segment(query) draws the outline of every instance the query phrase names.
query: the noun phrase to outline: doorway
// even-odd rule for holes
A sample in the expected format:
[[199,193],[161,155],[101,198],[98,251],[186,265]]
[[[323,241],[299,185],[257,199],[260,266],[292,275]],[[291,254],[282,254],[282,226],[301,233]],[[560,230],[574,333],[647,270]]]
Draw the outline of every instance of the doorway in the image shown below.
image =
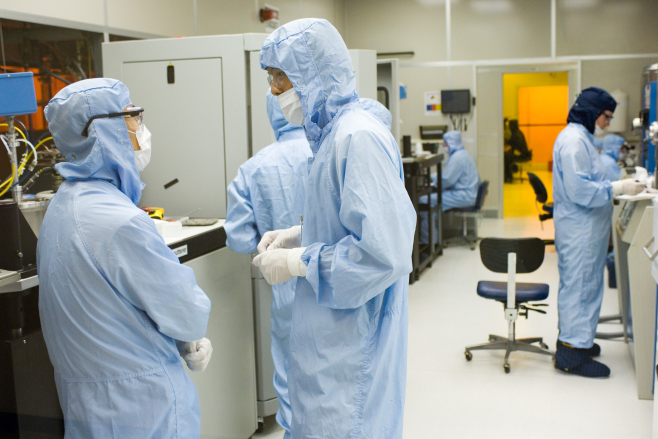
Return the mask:
[[504,202],[504,218],[536,215],[535,205],[527,200],[534,200],[534,193],[527,179],[527,173],[532,172],[540,178],[546,187],[548,193],[552,194],[552,151],[556,137],[565,126],[569,107],[569,79],[567,70],[554,72],[512,73],[503,74],[504,157],[505,181],[503,194]]
[[[525,215],[537,215],[534,202],[535,196],[528,181],[519,182],[518,188],[525,187],[526,192],[504,194],[504,109],[503,76],[510,74],[536,74],[557,73],[555,80],[563,81],[565,72],[567,77],[566,92],[567,99],[566,110],[573,104],[579,88],[580,69],[578,63],[556,63],[552,64],[476,66],[478,103],[477,114],[477,164],[481,179],[490,181],[489,191],[484,210],[485,216],[503,218],[505,201],[523,205],[523,210],[519,212]],[[538,127],[540,124],[534,116],[529,123],[525,118],[525,125],[534,125],[530,127],[523,127],[532,139],[546,138],[546,134],[540,131],[560,130],[556,127]],[[540,152],[527,163],[530,169],[540,165],[547,172],[548,163],[536,165],[533,161],[536,156],[543,161],[552,154],[553,140],[544,140],[550,147],[535,146]],[[553,197],[551,188],[552,174],[539,176],[547,187],[549,197]],[[560,86],[565,87],[564,83],[523,83],[525,87]],[[566,116],[566,111],[565,116],[556,122],[564,123]],[[536,102],[533,96],[529,96],[529,102]],[[542,124],[549,125],[542,116]],[[520,103],[517,96],[516,107]],[[532,108],[526,111],[536,112]],[[550,125],[554,122],[549,119]]]

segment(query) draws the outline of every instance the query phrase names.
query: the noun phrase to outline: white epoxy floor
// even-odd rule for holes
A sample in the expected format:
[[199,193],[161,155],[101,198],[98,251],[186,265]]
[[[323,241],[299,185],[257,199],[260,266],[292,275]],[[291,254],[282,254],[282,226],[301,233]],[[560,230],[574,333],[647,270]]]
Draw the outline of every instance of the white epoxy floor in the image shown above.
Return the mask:
[[[408,371],[404,427],[404,439],[432,438],[543,439],[619,438],[648,439],[651,435],[653,401],[638,401],[634,373],[627,345],[618,341],[597,341],[602,347],[601,360],[613,370],[610,379],[596,380],[566,375],[555,371],[550,357],[520,352],[513,353],[510,360],[512,371],[508,375],[502,370],[504,351],[474,351],[473,361],[467,362],[463,354],[465,345],[485,343],[489,333],[507,336],[507,326],[500,303],[479,298],[475,291],[478,280],[505,280],[505,276],[488,272],[479,259],[479,250],[471,251],[466,247],[448,248],[409,290],[409,332]],[[557,256],[553,247],[548,246],[543,266],[534,273],[518,276],[517,282],[544,282],[550,284],[548,315],[532,313],[528,318],[517,321],[517,338],[542,336],[553,351],[557,336],[557,293],[558,283]],[[482,220],[480,235],[486,237],[553,237],[552,221],[547,221],[542,232],[537,217]],[[618,314],[617,290],[606,290],[602,314]],[[254,438],[281,439],[284,432],[277,426],[271,426],[262,434],[255,434]],[[607,324],[598,329],[613,332],[620,331],[620,325]]]

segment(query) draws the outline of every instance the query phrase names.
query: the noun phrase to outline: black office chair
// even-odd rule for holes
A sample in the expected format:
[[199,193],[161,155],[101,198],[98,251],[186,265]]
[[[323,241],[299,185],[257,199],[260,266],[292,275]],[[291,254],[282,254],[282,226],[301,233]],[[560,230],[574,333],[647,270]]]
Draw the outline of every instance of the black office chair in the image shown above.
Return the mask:
[[[499,238],[484,238],[480,244],[480,253],[482,262],[489,271],[508,274],[508,282],[482,281],[478,282],[477,291],[479,296],[503,303],[505,310],[505,317],[509,324],[507,337],[490,335],[487,343],[465,347],[465,354],[466,360],[471,361],[473,350],[506,350],[504,369],[506,373],[510,373],[509,355],[514,351],[527,351],[554,357],[554,352],[550,351],[541,337],[519,339],[515,339],[515,323],[519,315],[527,318],[530,311],[547,314],[542,310],[529,307],[547,306],[547,304],[528,304],[528,302],[545,300],[550,292],[548,284],[530,283],[516,283],[515,278],[517,273],[532,273],[542,265],[544,258],[545,244],[540,238],[507,239]],[[533,344],[538,343],[539,347]]]
[[[536,202],[535,202],[540,221],[542,222],[553,218],[553,202],[547,203],[548,197],[547,191],[545,186],[539,177],[533,173],[527,173],[530,184],[535,192],[536,198]],[[542,209],[545,213],[542,214],[539,210],[538,203],[542,203]]]
[[[448,213],[453,213],[457,216],[462,218],[462,235],[444,240],[444,248],[451,244],[458,243],[470,246],[471,250],[475,250],[477,244],[480,239],[477,232],[478,228],[478,220],[481,220],[482,216],[482,209],[488,193],[489,181],[485,180],[479,184],[475,205],[465,208],[454,208],[445,212]],[[473,218],[475,223],[474,228],[474,235],[468,235],[467,218]]]

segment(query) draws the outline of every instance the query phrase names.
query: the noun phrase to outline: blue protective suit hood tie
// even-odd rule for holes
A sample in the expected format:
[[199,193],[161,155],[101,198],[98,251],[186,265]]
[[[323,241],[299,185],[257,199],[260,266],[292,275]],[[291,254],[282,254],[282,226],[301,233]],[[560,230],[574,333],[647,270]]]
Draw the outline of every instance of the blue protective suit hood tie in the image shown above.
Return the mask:
[[44,112],[57,147],[69,162],[56,164],[57,171],[67,180],[76,179],[80,180],[93,179],[109,181],[136,204],[139,202],[144,185],[141,181],[134,159],[134,152],[124,117],[95,119],[89,127],[88,137],[84,137],[80,134],[91,116],[123,112],[125,108],[131,104],[129,92],[126,86],[118,80],[106,78],[95,78],[74,83],[61,90],[47,105]]
[[352,63],[346,46],[333,44],[334,41],[342,41],[339,32],[325,19],[300,19],[286,24],[276,30],[267,38],[262,47],[260,57],[260,63],[262,70],[269,67],[281,69],[288,77],[299,96],[304,116],[304,125],[309,143],[313,151],[317,152],[321,140],[331,129],[333,119],[350,103],[359,100],[354,87],[356,83]]
[[606,111],[614,112],[617,104],[614,98],[607,92],[601,88],[591,87],[582,91],[570,111],[567,119],[567,123],[577,123],[583,125],[588,130],[590,134],[594,134],[596,121],[599,116]]

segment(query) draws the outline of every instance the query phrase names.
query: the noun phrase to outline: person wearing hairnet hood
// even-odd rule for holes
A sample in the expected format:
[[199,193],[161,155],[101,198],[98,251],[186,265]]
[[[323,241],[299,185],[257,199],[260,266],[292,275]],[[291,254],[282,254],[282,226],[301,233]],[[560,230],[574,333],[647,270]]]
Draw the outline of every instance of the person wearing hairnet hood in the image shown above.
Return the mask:
[[643,190],[643,185],[630,179],[612,182],[608,180],[606,169],[594,145],[594,134],[600,135],[609,124],[616,106],[614,98],[603,89],[593,87],[583,90],[568,114],[568,125],[557,137],[553,152],[554,167],[553,182],[555,239],[560,279],[558,296],[559,330],[554,366],[561,371],[586,377],[601,378],[609,376],[609,367],[591,358],[600,355],[600,348],[594,341],[604,290],[603,279],[611,224],[613,196],[620,194],[635,195]]
[[625,144],[625,139],[619,135],[609,134],[603,139],[601,152],[600,153],[600,158],[606,169],[607,179],[610,181],[618,180],[621,170],[621,169],[618,163],[620,154],[621,147]]
[[268,70],[272,93],[277,96],[285,117],[290,123],[303,124],[313,155],[307,182],[303,226],[266,233],[258,246],[259,255],[253,260],[269,283],[278,284],[297,276],[290,343],[289,391],[292,411],[291,434],[293,438],[372,438],[376,437],[401,438],[405,392],[408,319],[408,275],[412,269],[411,258],[416,215],[403,183],[404,175],[398,146],[388,129],[375,117],[363,109],[355,90],[355,76],[348,50],[338,32],[327,20],[303,19],[287,23],[272,33],[263,44],[260,56],[261,67]]
[[211,358],[212,348],[205,335],[211,305],[209,299],[197,284],[192,269],[181,264],[159,235],[152,219],[137,206],[144,186],[138,173],[149,163],[151,135],[143,122],[143,109],[132,105],[128,89],[117,79],[98,78],[77,82],[64,88],[46,105],[45,114],[56,145],[68,161],[55,166],[65,180],[51,201],[43,222],[38,242],[37,262],[40,285],[39,309],[44,338],[55,372],[56,385],[65,423],[66,436],[72,438],[120,437],[125,438],[187,438],[200,436],[200,413],[198,393],[179,359],[182,355],[191,371],[203,371]]
[[[302,127],[286,121],[276,97],[268,90],[266,98],[268,114],[277,141],[259,152],[240,167],[238,175],[229,186],[227,218],[224,227],[227,234],[227,247],[236,252],[246,254],[255,253],[260,240],[266,232],[288,228],[299,224],[304,211],[305,189],[310,160],[313,156]],[[276,420],[286,431],[289,438],[291,415],[287,375],[289,360],[289,341],[293,302],[297,276],[283,283],[272,286],[273,297],[271,307],[271,348],[275,371],[273,381],[279,404]]]
[[[473,160],[463,146],[460,131],[450,131],[443,135],[445,153],[448,157],[442,172],[442,208],[444,212],[451,209],[470,207],[475,205],[480,178],[477,168]],[[429,242],[428,212],[420,212],[421,222],[420,242],[425,243]],[[431,206],[436,206],[438,199],[437,194],[431,194]],[[427,196],[422,196],[420,203],[426,203]],[[432,175],[433,183],[436,179],[436,175]]]
[[374,99],[364,98],[360,98],[360,101],[364,109],[381,120],[388,129],[391,130],[392,122],[392,115],[390,111],[382,104]]

